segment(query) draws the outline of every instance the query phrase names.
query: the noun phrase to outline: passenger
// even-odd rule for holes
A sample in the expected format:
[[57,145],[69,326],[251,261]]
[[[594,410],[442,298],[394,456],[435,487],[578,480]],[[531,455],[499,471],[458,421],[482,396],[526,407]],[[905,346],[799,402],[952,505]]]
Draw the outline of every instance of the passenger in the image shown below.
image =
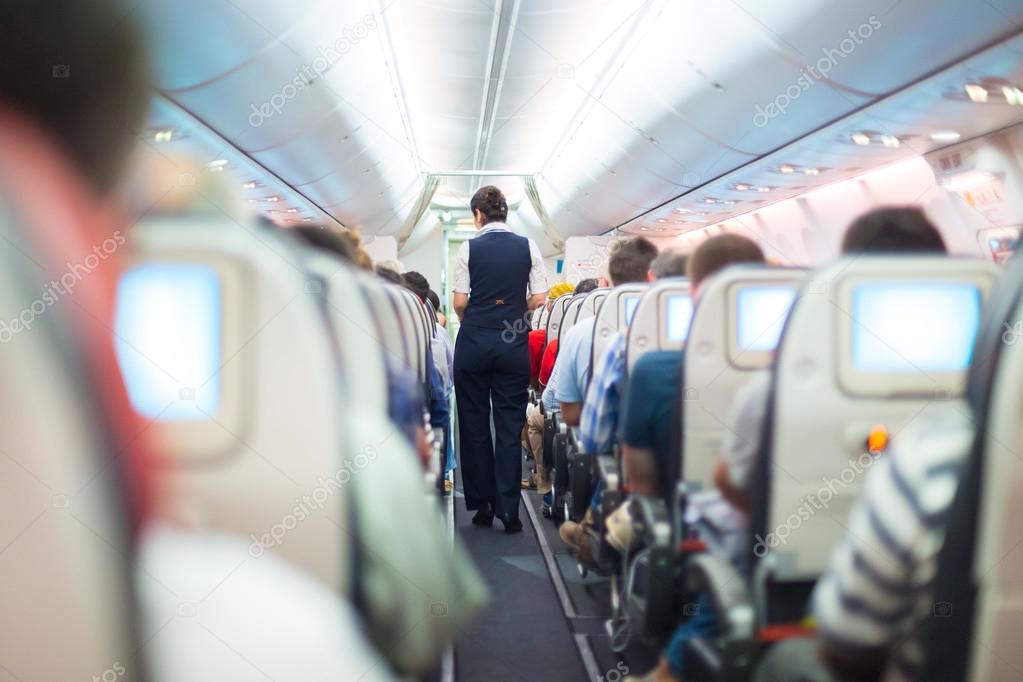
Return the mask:
[[[582,408],[582,396],[586,393],[591,359],[596,316],[574,326],[566,335],[565,352],[559,358],[547,390],[553,387],[561,408],[562,418],[568,425],[578,425]],[[646,239],[639,237],[619,244],[607,260],[612,287],[624,284],[651,281],[654,276],[650,269],[658,254],[656,247]],[[581,552],[580,560],[588,563],[591,554],[588,545],[588,530],[593,526],[593,510],[591,506],[580,523],[567,520],[562,523],[559,529],[560,538],[576,552]]]
[[[830,571],[823,576],[814,594],[814,609],[817,620],[822,658],[840,675],[882,670],[887,661],[880,654],[898,645],[900,666],[912,667],[913,654],[919,651],[917,642],[903,639],[907,629],[921,614],[914,611],[926,586],[913,580],[932,574],[940,542],[912,543],[921,536],[933,541],[940,529],[916,528],[925,519],[913,515],[922,509],[904,510],[897,520],[889,507],[894,495],[906,492],[895,485],[897,473],[892,471],[896,448],[890,457],[868,475],[864,498],[854,508],[846,541],[835,553]],[[770,372],[762,369],[736,396],[728,421],[728,437],[714,473],[715,484],[725,500],[744,515],[750,504],[749,497],[770,396]],[[890,208],[874,210],[858,218],[848,229],[842,243],[843,254],[920,253],[945,253],[944,243],[936,228],[916,208]],[[683,624],[671,640],[657,668],[644,679],[663,682],[682,679],[684,644],[697,633],[713,631],[715,620],[708,599],[702,598],[696,610],[702,617]],[[948,460],[951,452],[963,439],[927,435],[926,455],[916,452],[914,445],[924,440],[912,440],[899,460],[907,460],[906,471],[913,474],[911,491],[934,490],[947,483],[951,472],[937,472],[928,479],[920,465],[924,459],[931,463]],[[953,490],[947,485],[936,498],[915,497],[939,503],[927,509],[927,519],[934,518],[951,503]],[[877,607],[890,604],[898,593],[885,589],[894,585],[904,587],[910,598],[897,600],[897,612]],[[718,546],[731,547],[728,533],[717,533]],[[689,275],[693,280],[705,266],[694,262]],[[901,552],[908,547],[927,550],[914,556]],[[873,602],[876,611],[869,615],[859,607]],[[952,432],[962,432],[963,424],[946,424]],[[882,541],[894,537],[900,538],[903,547]],[[816,662],[808,658],[799,665],[808,668]],[[875,519],[885,521],[885,527],[871,525]],[[914,501],[903,496],[904,504],[909,505]],[[877,679],[876,675],[850,679]],[[702,511],[709,516],[710,506]]]
[[[562,340],[556,363],[564,365],[559,372],[556,397],[560,405],[562,419],[568,426],[578,426],[584,397],[591,373],[592,346],[596,317],[578,323],[570,329]],[[638,237],[621,243],[611,255],[608,264],[610,276],[614,286],[636,282],[651,281],[650,264],[659,255],[656,247],[644,238]]]
[[[928,419],[917,420],[900,433],[888,455],[878,460],[867,474],[862,495],[851,511],[847,534],[832,556],[829,568],[819,581],[812,600],[821,657],[835,675],[870,679],[915,679],[923,658],[919,626],[933,611],[929,582],[935,574],[938,553],[943,543],[948,515],[974,435],[972,419],[953,410],[940,421]],[[911,208],[877,210],[856,220],[842,241],[845,252],[944,252],[944,243],[939,233],[919,210]]]
[[[523,444],[534,463],[534,472],[528,479],[523,479],[522,484],[523,489],[536,490],[544,497],[542,509],[545,516],[549,516],[553,500],[549,499],[552,486],[548,468],[544,465],[543,456],[544,411],[534,405],[528,405],[527,410],[527,417],[523,439]],[[580,294],[585,294],[597,289],[597,280],[593,278],[580,280],[574,292]],[[540,345],[545,337],[545,330],[534,330],[530,332],[531,360],[538,357],[539,353],[533,355],[534,344]],[[539,376],[533,384],[537,388]],[[557,346],[557,339],[551,345]],[[533,369],[540,370],[534,364]],[[535,378],[531,376],[531,381]]]
[[356,265],[357,255],[351,240],[347,239],[342,231],[325,225],[305,224],[290,230],[313,246],[332,253],[352,264]]
[[[438,324],[434,329],[434,334],[431,345],[432,362],[428,370],[431,376],[431,384],[434,395],[431,400],[431,424],[436,428],[442,428],[444,441],[442,445],[443,459],[440,471],[441,481],[439,486],[445,494],[452,492],[454,483],[448,475],[455,467],[454,451],[450,420],[450,402],[453,391],[453,349],[450,338],[446,330]],[[408,271],[403,276],[407,287],[424,302],[428,301],[431,290],[428,280],[420,272]]]
[[373,271],[374,267],[372,259],[361,245],[361,236],[357,229],[352,228],[342,233],[342,237],[350,244],[355,255],[354,263],[360,268],[369,271]]
[[438,294],[434,290],[430,289],[428,293],[428,298],[433,308],[437,322],[440,326],[446,328],[447,322],[446,316],[442,311]]
[[454,364],[463,484],[467,509],[477,511],[472,523],[491,526],[494,515],[501,519],[506,533],[520,532],[523,527],[518,514],[521,474],[521,430],[525,417],[530,366],[527,338],[529,312],[542,304],[548,293],[546,267],[538,247],[532,240],[513,234],[504,223],[508,214],[507,200],[498,188],[486,185],[473,195],[470,206],[479,234],[460,245],[453,280],[454,306],[462,321],[456,341]]
[[[530,330],[528,338],[530,350],[531,372],[531,385],[538,389],[545,384],[552,368],[557,346],[556,339],[549,344],[546,341],[546,329]],[[560,282],[551,287],[546,305],[547,312],[550,312],[555,301],[562,296],[574,293],[575,289],[572,284],[565,282]],[[546,374],[542,371],[546,364],[547,368]]]
[[405,286],[405,282],[402,276],[398,271],[380,264],[375,265],[376,274],[391,283],[400,286]]

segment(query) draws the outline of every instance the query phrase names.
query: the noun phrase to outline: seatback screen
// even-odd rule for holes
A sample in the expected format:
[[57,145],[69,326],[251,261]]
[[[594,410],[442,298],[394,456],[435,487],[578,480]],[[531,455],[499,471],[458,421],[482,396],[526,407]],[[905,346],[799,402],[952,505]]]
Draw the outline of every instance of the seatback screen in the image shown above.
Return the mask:
[[691,297],[687,294],[673,294],[667,298],[665,313],[666,327],[666,337],[668,341],[684,342],[687,338],[693,314],[693,303]]
[[198,264],[165,262],[139,265],[125,273],[118,284],[115,322],[117,355],[130,401],[136,411],[147,418],[169,421],[209,420],[217,412],[220,399],[221,327],[221,281],[214,268]]
[[796,292],[792,287],[780,286],[752,286],[741,289],[737,294],[736,303],[736,342],[741,352],[751,351],[766,352],[773,351],[778,345],[786,320],[795,298]]
[[851,352],[853,369],[861,372],[878,373],[949,373],[964,371],[970,365],[973,345],[979,324],[982,299],[980,289],[972,283],[943,282],[921,283],[888,282],[860,284],[854,288],[852,298]]
[[631,323],[637,307],[639,299],[639,294],[623,296],[623,300],[626,326],[631,325]]

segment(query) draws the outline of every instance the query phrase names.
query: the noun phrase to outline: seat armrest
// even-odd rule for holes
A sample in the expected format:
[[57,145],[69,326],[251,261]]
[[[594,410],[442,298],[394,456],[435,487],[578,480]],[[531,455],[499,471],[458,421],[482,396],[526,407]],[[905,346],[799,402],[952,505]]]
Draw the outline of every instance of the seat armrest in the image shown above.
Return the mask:
[[617,461],[611,455],[597,455],[595,459],[599,479],[603,482],[605,490],[617,491],[621,489],[621,477]]
[[637,524],[644,539],[644,544],[649,547],[666,546],[674,546],[672,540],[672,525],[670,513],[663,500],[659,498],[643,496],[633,494],[630,499],[633,522]]
[[691,593],[704,592],[709,596],[717,613],[723,640],[753,642],[755,623],[755,609],[745,578],[736,571],[729,563],[708,553],[691,556],[687,562],[687,583]]

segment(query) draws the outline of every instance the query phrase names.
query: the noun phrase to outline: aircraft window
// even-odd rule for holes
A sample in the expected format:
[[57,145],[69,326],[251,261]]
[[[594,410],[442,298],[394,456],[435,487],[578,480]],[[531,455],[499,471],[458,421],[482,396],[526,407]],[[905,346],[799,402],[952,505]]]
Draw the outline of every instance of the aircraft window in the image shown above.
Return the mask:
[[796,292],[792,287],[776,286],[742,288],[737,295],[737,304],[736,341],[740,351],[769,352],[775,349],[779,341],[789,311],[794,301]]
[[221,298],[221,283],[217,272],[211,267],[188,263],[153,263],[134,267],[123,275],[118,285],[115,321],[117,355],[131,403],[136,411],[148,418],[169,421],[189,421],[206,420],[218,410],[220,400]]
[[666,305],[666,337],[668,341],[684,342],[688,335],[693,312],[693,303],[691,297],[687,294],[678,294],[668,297]]
[[627,326],[631,324],[639,299],[639,295],[633,295],[631,296],[623,296],[622,298],[624,306],[625,324]]
[[852,293],[852,318],[851,359],[853,369],[858,372],[895,374],[912,373],[949,373],[962,371],[968,367],[980,318],[981,292],[975,284],[950,282],[910,283],[889,282],[885,283],[865,283],[855,287]]

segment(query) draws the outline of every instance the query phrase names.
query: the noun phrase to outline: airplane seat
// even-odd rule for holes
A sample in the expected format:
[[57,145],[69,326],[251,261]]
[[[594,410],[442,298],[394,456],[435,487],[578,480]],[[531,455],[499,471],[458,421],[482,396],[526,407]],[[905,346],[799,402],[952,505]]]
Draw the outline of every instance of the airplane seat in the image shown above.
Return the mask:
[[405,341],[398,310],[389,292],[393,285],[373,275],[360,278],[361,289],[375,320],[377,336],[384,350],[388,367],[396,371],[413,372],[414,358],[410,356],[408,347]]
[[[622,579],[621,595],[615,600],[620,605],[612,619],[613,624],[629,624],[627,631],[615,626],[618,633],[625,632],[649,641],[656,641],[669,632],[679,603],[674,574],[675,563],[669,510],[664,500],[631,496],[630,501],[636,528],[643,539],[640,550],[621,556],[606,540],[607,519],[618,505],[602,505],[602,513],[595,521],[594,528],[600,556],[617,556]],[[671,278],[651,284],[638,299],[626,337],[626,380],[622,382],[628,391],[628,374],[643,354],[652,351],[672,351],[682,353],[685,347],[693,312],[688,280]],[[626,645],[630,637],[615,637],[620,647]],[[624,475],[618,462],[618,478],[623,481]],[[614,500],[618,501],[617,490],[613,490]]]
[[586,294],[576,294],[571,296],[571,300],[567,304],[559,333],[559,337],[564,336],[579,320],[579,314],[588,295]]
[[583,308],[579,314],[579,321],[595,317],[610,289],[608,288],[602,288],[591,291],[585,300]]
[[371,276],[349,266],[343,261],[322,251],[310,249],[304,266],[321,282],[326,294],[322,299],[325,308],[324,312],[337,336],[337,349],[341,357],[343,379],[348,398],[356,398],[361,405],[374,406],[381,414],[387,414],[387,379],[383,345],[376,328],[376,321],[362,294],[363,279]]
[[1023,370],[1023,344],[1018,343],[1023,331],[1023,257],[1015,256],[1006,268],[986,309],[966,386],[974,430],[971,447],[963,463],[958,489],[949,513],[944,543],[938,554],[931,617],[923,626],[924,657],[921,678],[941,682],[968,680],[1001,682],[1018,679],[1023,663],[1018,634],[1023,626],[1023,567],[1018,549],[1023,539],[1020,524],[1023,483],[1023,469],[1016,454],[1016,445],[1022,442],[1020,413],[1023,402],[1019,379]]
[[537,330],[541,328],[540,324],[546,307],[542,305],[533,310],[530,318],[531,324],[531,330]]
[[[109,225],[62,168],[26,138],[11,140],[7,128],[1,136],[3,188],[0,203],[0,367],[5,409],[0,416],[0,547],[0,601],[3,605],[4,634],[0,639],[0,660],[11,679],[72,679],[113,674],[130,681],[148,680],[145,663],[139,656],[143,635],[138,627],[130,559],[146,502],[144,457],[149,442],[144,424],[126,409],[108,326],[112,313],[116,259],[103,240],[93,242]],[[107,256],[102,265],[92,249],[101,243]],[[20,178],[8,177],[6,163],[16,164]]]
[[[847,515],[862,486],[863,474],[878,457],[883,457],[891,437],[923,414],[938,417],[948,409],[965,409],[962,391],[982,304],[994,285],[996,268],[987,262],[943,257],[859,257],[843,259],[811,275],[789,313],[777,354],[760,446],[752,476],[748,575],[742,576],[729,563],[708,555],[687,564],[687,581],[709,587],[715,602],[714,580],[748,584],[748,600],[732,600],[732,613],[722,613],[726,626],[717,640],[761,652],[772,642],[814,634],[803,620],[816,579],[827,567],[832,551],[845,532]],[[689,648],[713,679],[750,672],[756,657],[713,660],[703,655],[716,647],[706,638],[697,638]]]
[[640,296],[650,285],[646,283],[631,283],[618,286],[607,291],[596,310],[596,317],[591,355],[591,367],[595,367],[599,359],[603,357],[614,335],[628,329],[630,323]]
[[[542,329],[546,333],[551,310],[548,308],[548,304],[544,304],[538,309],[541,311],[537,321],[537,329]],[[553,308],[553,301],[549,305]]]
[[[399,673],[422,674],[435,665],[444,647],[487,598],[474,570],[457,548],[452,554],[436,504],[428,499],[421,468],[397,426],[384,415],[344,399],[340,365],[323,318],[323,287],[306,287],[305,254],[276,228],[258,234],[230,220],[160,217],[133,227],[134,266],[120,280],[118,312],[119,355],[135,409],[155,422],[151,428],[172,454],[162,465],[165,483],[174,493],[159,515],[170,523],[189,529],[227,531],[251,540],[248,553],[255,561],[267,553],[278,554],[360,608],[372,641]],[[377,321],[394,329],[400,324],[392,295],[367,277],[361,289],[379,297]],[[430,606],[426,596],[446,602],[448,616],[443,623],[410,631]],[[382,495],[395,496],[409,514],[400,516],[377,513]],[[415,587],[401,576],[416,575]]]
[[694,313],[684,360],[683,416],[679,442],[682,450],[671,455],[678,460],[681,477],[690,489],[713,489],[712,472],[727,434],[726,421],[737,391],[757,372],[769,369],[790,308],[806,276],[805,271],[793,268],[781,269],[755,265],[733,265],[715,275],[702,291],[699,304]]
[[547,320],[546,331],[546,343],[549,344],[553,341],[559,339],[561,334],[561,327],[568,305],[575,296],[570,294],[562,296],[555,300]]

